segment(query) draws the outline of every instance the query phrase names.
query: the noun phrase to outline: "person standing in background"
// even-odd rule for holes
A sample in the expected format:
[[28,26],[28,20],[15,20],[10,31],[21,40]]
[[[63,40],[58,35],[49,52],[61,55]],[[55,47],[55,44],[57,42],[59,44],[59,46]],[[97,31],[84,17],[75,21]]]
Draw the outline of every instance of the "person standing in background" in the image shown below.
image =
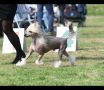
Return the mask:
[[2,28],[1,19],[0,21],[0,37],[3,37],[3,33]]
[[48,13],[48,25],[47,32],[48,30],[48,35],[54,35],[54,30],[53,25],[54,21],[54,17],[53,4],[37,4],[37,20],[41,26],[42,30],[43,28],[43,19],[42,21],[43,17],[43,13],[44,15],[43,10],[44,6],[45,6]]
[[64,14],[65,4],[59,4],[60,18],[59,16],[60,20],[59,19],[60,24],[61,24],[65,25],[65,21]]
[[17,7],[16,14],[18,14],[20,18],[24,20],[28,18],[29,10],[29,8],[25,5],[27,4],[18,4]]

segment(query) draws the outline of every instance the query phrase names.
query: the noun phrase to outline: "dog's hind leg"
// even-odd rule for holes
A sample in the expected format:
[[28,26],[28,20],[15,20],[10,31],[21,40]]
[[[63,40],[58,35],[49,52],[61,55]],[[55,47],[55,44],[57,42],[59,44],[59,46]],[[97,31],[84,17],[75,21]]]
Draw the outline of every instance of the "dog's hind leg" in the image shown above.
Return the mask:
[[67,57],[69,57],[69,55],[65,50],[63,54]]
[[39,55],[37,60],[34,62],[38,65],[40,65],[44,64],[42,60],[41,60],[44,55],[43,53],[43,55]]
[[70,60],[71,65],[74,65],[76,59],[74,58],[76,57],[71,56],[73,55],[70,55],[65,51],[64,50],[64,54],[67,58],[68,56],[69,62]]

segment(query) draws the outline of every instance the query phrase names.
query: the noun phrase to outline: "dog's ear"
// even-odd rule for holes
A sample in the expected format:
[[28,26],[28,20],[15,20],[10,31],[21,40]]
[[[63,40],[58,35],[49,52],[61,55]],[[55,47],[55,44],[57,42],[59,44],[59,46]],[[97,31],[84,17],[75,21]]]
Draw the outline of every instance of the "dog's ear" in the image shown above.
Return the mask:
[[37,27],[39,31],[40,30],[42,29],[42,28],[40,24],[38,23],[40,22],[35,22],[36,29]]
[[69,29],[73,30],[71,29],[73,29],[73,24],[71,22],[69,25]]
[[69,27],[69,32],[74,33],[73,25],[72,21],[71,23],[69,23],[68,29]]

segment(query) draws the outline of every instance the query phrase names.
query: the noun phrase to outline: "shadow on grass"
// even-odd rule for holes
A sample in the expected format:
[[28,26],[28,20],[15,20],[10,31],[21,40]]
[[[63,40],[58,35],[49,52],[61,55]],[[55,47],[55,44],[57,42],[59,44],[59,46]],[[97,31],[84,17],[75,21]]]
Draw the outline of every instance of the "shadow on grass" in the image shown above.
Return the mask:
[[92,28],[97,28],[98,27],[99,28],[104,27],[104,25],[87,25],[87,24],[82,28],[89,28],[87,27]]
[[78,65],[74,64],[76,65],[72,65],[68,64],[69,65],[63,65],[60,67],[72,67],[70,68],[75,67]]
[[80,48],[80,47],[76,50],[79,51],[89,51],[89,52],[93,51],[97,52],[97,50],[103,52],[104,52],[104,48],[100,48],[92,47]]
[[104,60],[104,57],[86,57],[80,56],[82,57],[77,57],[77,60]]

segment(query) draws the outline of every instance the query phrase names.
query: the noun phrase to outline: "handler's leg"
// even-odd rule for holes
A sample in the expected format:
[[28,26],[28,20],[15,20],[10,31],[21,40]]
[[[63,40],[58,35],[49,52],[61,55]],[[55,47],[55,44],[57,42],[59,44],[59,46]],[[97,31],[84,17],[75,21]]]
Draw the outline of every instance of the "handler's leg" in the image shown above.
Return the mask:
[[16,56],[13,62],[11,63],[15,64],[20,60],[22,59],[20,58],[25,58],[25,54],[22,49],[21,47],[19,38],[13,30],[12,26],[13,22],[10,20],[3,20],[2,23],[3,31],[7,36],[11,43],[14,47],[16,50]]
[[16,62],[16,66],[22,66],[26,64],[26,61],[30,56],[33,52],[34,51],[30,48],[32,47],[30,47],[29,51],[24,59],[23,59],[17,63]]

